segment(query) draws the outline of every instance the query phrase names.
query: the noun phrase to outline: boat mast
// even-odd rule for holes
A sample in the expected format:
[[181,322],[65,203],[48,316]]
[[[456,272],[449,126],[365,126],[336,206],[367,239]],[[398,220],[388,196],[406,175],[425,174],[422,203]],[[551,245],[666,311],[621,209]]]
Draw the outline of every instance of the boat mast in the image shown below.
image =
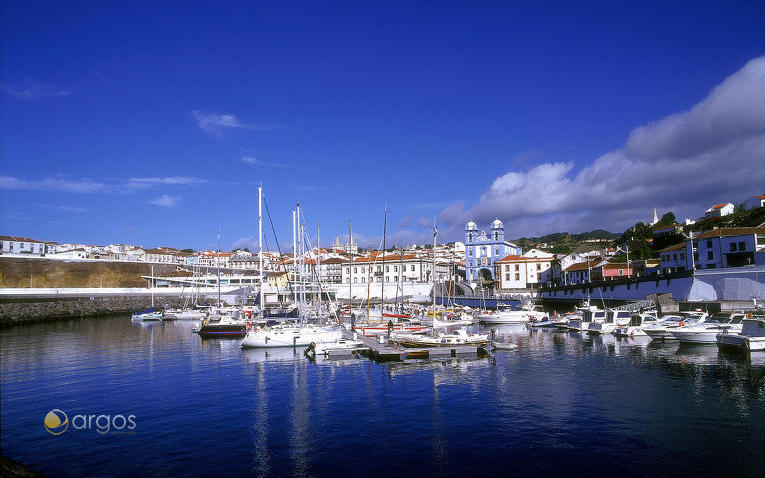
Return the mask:
[[151,303],[152,309],[154,306],[154,297],[153,293],[154,283],[154,268],[152,263],[151,270]]
[[436,264],[435,257],[435,253],[437,234],[437,229],[436,224],[434,219],[433,234],[433,243],[432,256],[433,254],[431,275],[432,283],[432,295],[433,297],[432,301],[433,309],[433,325],[432,329],[434,335],[435,334],[436,314],[436,289],[435,268]]
[[[348,302],[349,312],[349,316],[351,320],[351,330],[353,330],[355,325],[353,320],[352,297],[352,275],[353,255],[352,250],[349,245],[348,253],[349,251],[349,266],[348,273],[349,295]],[[352,229],[350,217],[348,221],[349,227],[349,242],[352,235]]]
[[216,259],[217,267],[217,285],[218,299],[217,306],[220,313],[221,301],[220,278],[220,253],[221,255],[220,246],[220,227],[218,227],[218,233],[217,237],[218,241],[218,251]]
[[[298,272],[297,256],[296,219],[296,214],[294,209],[292,212],[293,234],[293,272]],[[293,292],[293,298],[298,308],[298,317],[300,317],[302,312],[301,307],[299,300],[299,293],[296,286]],[[297,274],[293,276],[297,279]]]
[[384,295],[385,279],[387,279],[387,275],[385,273],[385,262],[386,244],[387,222],[387,202],[384,208],[384,230],[383,239],[382,262],[382,270],[383,275],[381,279],[381,317],[384,312]]
[[316,274],[317,283],[319,283],[318,299],[318,303],[320,314],[322,309],[322,295],[320,275],[321,268],[320,267],[321,250],[320,245],[320,225],[317,219],[317,249],[315,270]]
[[259,318],[262,320],[264,316],[264,281],[263,258],[262,241],[263,243],[262,218],[262,186],[259,186],[258,191],[258,228],[259,232],[258,249],[260,280],[259,303],[260,301],[259,314]]

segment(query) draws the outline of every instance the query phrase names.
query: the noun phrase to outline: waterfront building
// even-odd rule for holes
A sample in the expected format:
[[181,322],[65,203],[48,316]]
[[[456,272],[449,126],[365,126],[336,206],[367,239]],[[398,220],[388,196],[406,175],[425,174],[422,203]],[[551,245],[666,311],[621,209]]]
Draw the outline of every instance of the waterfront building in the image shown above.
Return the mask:
[[0,236],[0,253],[5,254],[17,254],[26,255],[45,256],[49,251],[48,243],[34,239],[22,237],[10,236]]
[[326,284],[335,283],[342,283],[342,268],[344,264],[348,264],[348,259],[344,259],[340,257],[329,257],[327,258],[322,258],[317,265],[316,268],[318,275],[322,283]]
[[[414,255],[396,256],[391,254],[386,256],[384,265],[381,257],[372,256],[355,258],[351,265],[346,261],[342,268],[342,283],[379,283],[383,281],[387,283],[406,282],[430,282],[433,265],[431,258]],[[436,279],[440,280],[448,277],[450,264],[445,261],[436,261]]]
[[686,243],[675,244],[660,251],[660,258],[661,262],[660,269],[663,273],[680,272],[685,271],[690,269],[687,262],[686,251]]
[[495,273],[495,262],[509,255],[523,255],[522,249],[518,246],[505,240],[504,225],[499,219],[495,219],[492,223],[489,235],[482,229],[479,234],[477,223],[470,221],[465,225],[465,248],[466,278],[469,283],[476,284],[480,277],[496,280]]
[[705,218],[707,219],[716,218],[728,215],[733,213],[735,209],[733,203],[722,203],[714,205],[705,211]]
[[760,264],[765,264],[765,227],[735,227],[731,228],[721,228],[708,231],[686,241],[686,257],[692,257],[692,266],[698,269],[715,269]]
[[593,281],[593,269],[606,262],[599,258],[594,260],[586,260],[583,262],[574,263],[564,268],[562,272],[563,274],[562,281],[563,285],[573,285],[586,283]]
[[544,252],[537,249],[532,249],[521,256],[517,255],[510,255],[496,262],[495,278],[498,277],[499,289],[506,290],[515,289],[532,288],[542,282],[544,278],[544,273],[550,269],[554,256],[553,254]]

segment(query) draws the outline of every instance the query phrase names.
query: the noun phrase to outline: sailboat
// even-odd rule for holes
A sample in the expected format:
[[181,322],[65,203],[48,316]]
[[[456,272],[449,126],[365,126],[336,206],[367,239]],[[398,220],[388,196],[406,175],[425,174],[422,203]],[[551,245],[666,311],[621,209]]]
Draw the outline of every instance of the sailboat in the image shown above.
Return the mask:
[[151,277],[150,281],[151,285],[150,289],[151,293],[151,307],[143,311],[132,314],[132,320],[147,321],[158,321],[162,319],[162,313],[154,310],[154,297],[153,293],[154,277],[154,269],[152,264],[151,269]]
[[230,308],[225,308],[221,306],[220,273],[220,230],[218,230],[217,274],[218,298],[217,303],[217,307],[211,311],[209,316],[203,320],[201,324],[194,330],[197,334],[203,337],[232,337],[243,336],[246,332],[246,321],[242,318],[241,313],[238,309]]
[[[435,334],[435,323],[437,319],[434,315],[434,324],[431,335],[425,335],[398,333],[390,333],[391,340],[404,346],[415,347],[430,347],[464,345],[485,345],[489,340],[488,334],[470,334],[463,328],[458,329],[448,333]],[[436,263],[435,258],[437,235],[437,228],[434,221],[433,234],[433,246],[432,251],[433,257],[431,274],[432,284],[432,310],[436,312]]]
[[[296,203],[296,210],[292,212],[293,222],[293,252],[294,264],[298,270],[299,289],[296,293],[299,315],[299,323],[285,323],[272,326],[260,327],[256,325],[248,330],[241,344],[241,348],[299,347],[304,347],[313,344],[331,343],[336,342],[342,338],[342,329],[338,326],[325,326],[306,324],[305,284],[302,277],[305,259],[303,237],[303,229],[301,221],[300,203]],[[262,262],[262,188],[259,188],[259,254]],[[262,306],[259,314],[262,320]],[[261,267],[261,281],[262,279],[262,265]],[[296,240],[299,235],[301,240]]]

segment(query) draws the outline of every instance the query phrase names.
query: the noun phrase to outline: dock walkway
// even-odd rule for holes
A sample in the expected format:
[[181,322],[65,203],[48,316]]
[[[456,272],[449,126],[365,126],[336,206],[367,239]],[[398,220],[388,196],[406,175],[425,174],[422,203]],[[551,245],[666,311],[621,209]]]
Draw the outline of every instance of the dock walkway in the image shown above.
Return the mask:
[[[370,358],[376,361],[402,361],[408,359],[422,359],[442,357],[452,357],[460,355],[477,355],[481,353],[480,347],[474,346],[456,346],[424,348],[405,348],[399,345],[387,342],[381,343],[378,339],[360,334],[356,334],[355,339],[364,342],[364,353]],[[350,339],[354,339],[354,334],[350,331],[346,330],[344,333],[345,338]]]

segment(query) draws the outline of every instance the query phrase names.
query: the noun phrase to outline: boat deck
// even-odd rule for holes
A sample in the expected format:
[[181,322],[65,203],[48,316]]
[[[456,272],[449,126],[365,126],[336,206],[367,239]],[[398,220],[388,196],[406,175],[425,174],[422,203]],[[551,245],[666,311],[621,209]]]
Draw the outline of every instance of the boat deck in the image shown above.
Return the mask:
[[[451,357],[462,355],[477,355],[481,353],[480,347],[474,346],[454,346],[423,348],[406,348],[389,342],[381,343],[377,339],[357,334],[356,339],[364,342],[364,348],[361,353],[378,362],[387,361],[402,361],[408,359],[419,359]],[[353,339],[353,333],[345,330],[344,335],[346,339]]]

